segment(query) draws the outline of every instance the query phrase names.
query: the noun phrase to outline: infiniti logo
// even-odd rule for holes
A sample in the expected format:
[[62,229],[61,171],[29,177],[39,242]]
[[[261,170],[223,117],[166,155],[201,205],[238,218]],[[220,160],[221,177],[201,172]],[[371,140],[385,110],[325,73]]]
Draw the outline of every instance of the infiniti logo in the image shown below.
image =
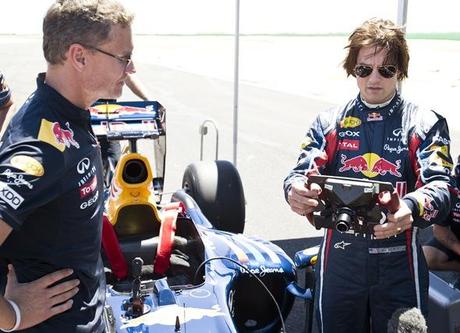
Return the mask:
[[393,131],[393,135],[396,136],[400,136],[402,132],[402,128],[398,128],[394,130]]
[[77,172],[80,174],[84,174],[89,168],[91,163],[89,159],[90,158],[83,158],[77,165]]

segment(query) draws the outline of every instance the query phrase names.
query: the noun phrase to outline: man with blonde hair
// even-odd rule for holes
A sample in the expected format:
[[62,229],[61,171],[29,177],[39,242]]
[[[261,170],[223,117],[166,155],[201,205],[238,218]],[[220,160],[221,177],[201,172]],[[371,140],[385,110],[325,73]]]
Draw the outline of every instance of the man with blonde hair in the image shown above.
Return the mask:
[[37,89],[14,116],[6,129],[0,149],[0,256],[9,262],[8,280],[4,297],[0,297],[0,328],[4,331],[20,330],[24,332],[104,332],[103,310],[105,299],[105,278],[100,252],[103,204],[103,183],[100,152],[96,138],[91,128],[88,107],[101,97],[119,98],[128,74],[136,72],[131,57],[133,49],[131,26],[133,17],[116,0],[58,0],[49,9],[43,21],[43,51],[48,64],[46,73],[38,74]]

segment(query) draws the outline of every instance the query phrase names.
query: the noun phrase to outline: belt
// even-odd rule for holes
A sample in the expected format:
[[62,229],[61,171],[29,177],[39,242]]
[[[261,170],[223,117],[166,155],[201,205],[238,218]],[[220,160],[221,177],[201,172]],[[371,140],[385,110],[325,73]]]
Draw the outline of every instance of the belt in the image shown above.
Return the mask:
[[369,252],[369,254],[381,254],[390,253],[405,252],[406,250],[406,246],[404,245],[400,245],[402,246],[385,247],[377,248],[368,248]]

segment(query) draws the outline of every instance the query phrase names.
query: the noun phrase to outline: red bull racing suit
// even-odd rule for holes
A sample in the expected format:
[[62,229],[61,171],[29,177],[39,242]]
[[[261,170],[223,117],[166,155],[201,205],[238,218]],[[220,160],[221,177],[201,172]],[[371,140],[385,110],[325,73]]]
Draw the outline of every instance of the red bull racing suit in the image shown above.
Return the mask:
[[73,105],[55,90],[43,82],[44,76],[39,76],[37,89],[13,118],[2,139],[0,150],[0,218],[14,229],[0,247],[0,256],[13,264],[19,281],[23,283],[35,280],[49,273],[65,268],[73,268],[74,274],[67,279],[79,278],[79,291],[73,298],[73,304],[71,309],[22,332],[104,332],[102,316],[105,294],[105,278],[100,253],[103,189],[102,171],[100,151],[91,128],[89,112]]
[[410,209],[414,220],[413,227],[397,236],[382,240],[374,239],[373,235],[354,234],[353,232],[343,233],[327,228],[322,243],[316,271],[317,281],[315,299],[315,305],[320,332],[368,332],[371,326],[373,333],[387,332],[387,323],[395,309],[406,307],[418,307],[427,315],[428,272],[422,250],[418,240],[418,227],[425,227],[444,220],[449,210],[449,185],[452,162],[449,152],[450,139],[445,119],[432,111],[424,110],[404,100],[397,93],[388,105],[376,108],[369,108],[361,100],[359,96],[344,106],[335,108],[319,115],[306,135],[297,164],[285,180],[284,187],[286,198],[293,182],[305,181],[307,173],[313,170],[321,174],[368,179],[391,182]]
[[[449,227],[451,231],[460,242],[460,189],[459,178],[456,178],[456,187],[451,189],[451,209],[447,219],[441,223],[437,223],[445,227]],[[444,253],[447,257],[447,261],[455,260],[460,262],[460,255],[450,249],[443,244],[436,238],[433,235],[425,245],[431,246],[436,248]]]

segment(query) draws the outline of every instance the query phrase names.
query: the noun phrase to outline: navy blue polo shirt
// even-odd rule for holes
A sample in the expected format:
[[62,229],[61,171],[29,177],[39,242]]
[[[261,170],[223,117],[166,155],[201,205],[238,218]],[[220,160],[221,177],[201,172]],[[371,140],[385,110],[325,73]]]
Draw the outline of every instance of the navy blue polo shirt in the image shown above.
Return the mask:
[[14,265],[19,282],[29,282],[62,268],[72,268],[75,272],[69,279],[78,278],[80,282],[78,294],[74,298],[73,308],[50,319],[24,332],[103,332],[102,314],[105,295],[105,282],[100,250],[103,204],[103,180],[100,150],[91,128],[89,112],[75,106],[44,82],[44,74],[37,79],[37,88],[13,118],[4,134],[0,148],[0,218],[14,229],[0,248],[0,256],[5,258]]

